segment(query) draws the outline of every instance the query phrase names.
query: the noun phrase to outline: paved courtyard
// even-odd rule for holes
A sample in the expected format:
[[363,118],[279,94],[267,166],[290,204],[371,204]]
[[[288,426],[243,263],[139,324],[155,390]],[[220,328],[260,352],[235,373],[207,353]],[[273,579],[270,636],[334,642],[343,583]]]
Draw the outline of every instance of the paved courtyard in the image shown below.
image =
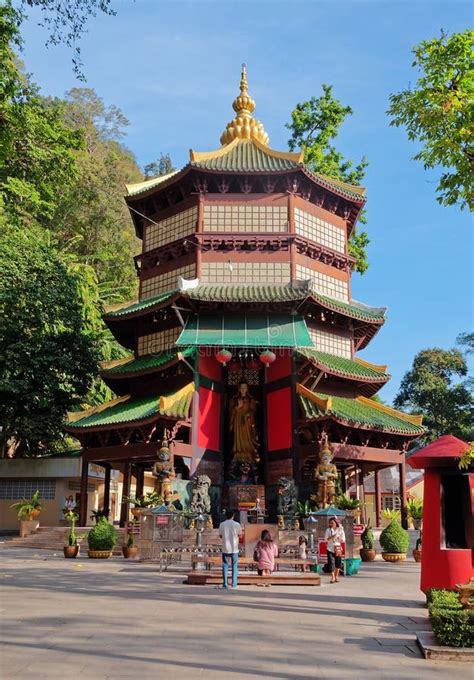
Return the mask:
[[378,561],[364,566],[358,576],[344,579],[337,585],[330,585],[324,575],[322,587],[244,587],[228,593],[210,587],[182,585],[183,575],[175,573],[159,574],[155,565],[128,562],[118,558],[106,561],[66,560],[51,553],[6,547],[0,550],[1,624],[1,680],[19,679],[82,678],[89,680],[115,679],[192,678],[227,679],[282,678],[295,679],[310,678],[327,679],[366,678],[409,679],[472,678],[465,665],[425,661],[417,650],[413,630],[426,628],[426,610],[418,587],[419,565],[410,561],[395,566]]

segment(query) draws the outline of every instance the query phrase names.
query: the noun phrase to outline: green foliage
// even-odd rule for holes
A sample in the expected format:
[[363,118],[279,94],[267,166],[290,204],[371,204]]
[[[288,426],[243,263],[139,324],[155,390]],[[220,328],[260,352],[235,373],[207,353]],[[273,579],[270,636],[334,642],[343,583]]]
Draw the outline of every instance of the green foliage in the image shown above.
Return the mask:
[[462,605],[459,601],[458,594],[456,591],[444,589],[431,588],[426,592],[427,602],[430,605],[447,609],[461,609]]
[[400,522],[401,518],[401,510],[396,510],[386,509],[381,512],[383,518],[387,519],[387,520]]
[[144,166],[144,171],[145,177],[150,178],[157,177],[169,174],[175,170],[170,155],[161,153],[159,159],[148,164]]
[[[291,132],[291,137],[288,143],[291,150],[302,148],[304,152],[305,163],[310,170],[358,186],[363,180],[368,162],[364,156],[355,167],[352,161],[344,158],[342,153],[332,144],[347,116],[353,113],[351,107],[344,105],[332,95],[332,86],[322,84],[323,94],[319,97],[313,97],[308,101],[297,104],[291,115],[291,123],[285,125]],[[354,227],[349,244],[349,253],[356,258],[356,270],[362,273],[368,268],[366,249],[369,243],[367,232],[358,232]],[[360,222],[366,222],[363,215]]]
[[469,468],[473,466],[474,462],[474,442],[470,442],[469,446],[465,450],[462,455],[459,459],[458,465],[459,469],[464,470],[469,470]]
[[474,332],[464,332],[466,333],[461,333],[457,336],[456,341],[457,344],[462,346],[466,348],[465,350],[466,354],[470,354],[474,353]]
[[70,527],[70,530],[68,536],[68,545],[73,546],[77,544],[78,540],[77,536],[75,532],[76,524],[79,519],[79,515],[72,510],[69,510],[63,514]]
[[394,520],[383,530],[380,536],[380,543],[384,551],[390,553],[405,553],[408,551],[409,543],[409,536],[407,531],[403,529],[399,523]]
[[0,417],[8,447],[8,454],[36,455],[56,446],[63,436],[62,426],[66,412],[85,396],[97,369],[97,354],[94,341],[84,332],[77,281],[68,271],[58,255],[37,229],[26,230],[4,225],[0,238],[0,319]]
[[144,496],[132,497],[123,496],[122,502],[130,503],[131,504],[138,508],[142,508],[153,507],[162,504],[162,497],[154,491],[153,492],[149,492]]
[[16,503],[13,504],[9,507],[17,512],[18,519],[23,520],[29,518],[33,512],[37,511],[41,511],[42,507],[41,502],[41,498],[39,490],[37,490],[30,499],[22,499]]
[[342,510],[355,510],[360,508],[361,506],[360,500],[355,498],[349,498],[345,495],[341,495],[336,498],[336,507]]
[[112,550],[116,543],[117,539],[117,535],[116,530],[113,525],[109,523],[105,517],[101,517],[97,522],[96,526],[89,531],[88,538],[89,550]]
[[472,104],[474,91],[474,62],[473,57],[474,33],[471,29],[462,33],[448,34],[441,32],[440,38],[422,42],[412,50],[415,57],[412,66],[419,70],[420,76],[414,88],[409,88],[391,96],[388,114],[392,117],[391,125],[406,127],[409,139],[422,146],[413,159],[421,161],[426,169],[440,167],[444,170],[437,187],[437,200],[444,205],[458,204],[462,209],[466,207],[472,210],[474,205],[474,148],[472,140],[472,132],[474,121],[474,108]]
[[314,509],[315,503],[310,500],[306,500],[297,503],[297,514],[303,519],[307,518]]
[[445,646],[467,648],[474,647],[474,609],[462,609],[448,608],[432,604],[429,608],[429,617],[433,632],[439,644]]
[[375,537],[369,521],[365,527],[361,535],[361,539],[362,547],[367,550],[373,550],[375,546]]
[[420,498],[414,498],[407,501],[407,516],[413,520],[421,520],[423,517],[423,500]]
[[404,408],[414,413],[423,413],[424,423],[428,430],[424,440],[429,442],[444,434],[451,434],[462,439],[468,439],[472,430],[471,413],[473,398],[465,381],[454,383],[455,377],[464,377],[467,373],[466,359],[458,349],[446,350],[435,348],[422,350],[415,356],[411,370],[406,373],[402,380],[399,391],[394,402],[396,408]]

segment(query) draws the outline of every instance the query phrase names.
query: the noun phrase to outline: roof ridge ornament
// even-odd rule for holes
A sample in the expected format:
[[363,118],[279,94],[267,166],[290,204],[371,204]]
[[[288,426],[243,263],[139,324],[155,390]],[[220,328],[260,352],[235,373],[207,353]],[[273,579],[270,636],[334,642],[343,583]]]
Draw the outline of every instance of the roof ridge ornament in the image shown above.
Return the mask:
[[221,136],[220,141],[223,146],[227,145],[235,139],[253,139],[259,142],[264,146],[268,146],[269,138],[261,122],[253,118],[252,114],[256,107],[256,103],[248,93],[248,84],[246,70],[246,65],[242,64],[240,84],[240,95],[236,97],[232,105],[236,115],[234,119],[228,123],[225,130]]

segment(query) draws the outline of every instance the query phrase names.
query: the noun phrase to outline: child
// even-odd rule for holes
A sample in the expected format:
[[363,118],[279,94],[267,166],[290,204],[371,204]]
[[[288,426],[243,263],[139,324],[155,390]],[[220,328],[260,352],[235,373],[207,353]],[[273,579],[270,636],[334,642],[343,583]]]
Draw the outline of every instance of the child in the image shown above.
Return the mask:
[[[302,535],[302,536],[299,537],[299,559],[304,560],[308,559],[307,558],[307,541],[306,537]],[[302,564],[300,569],[305,573],[307,569],[306,564]]]

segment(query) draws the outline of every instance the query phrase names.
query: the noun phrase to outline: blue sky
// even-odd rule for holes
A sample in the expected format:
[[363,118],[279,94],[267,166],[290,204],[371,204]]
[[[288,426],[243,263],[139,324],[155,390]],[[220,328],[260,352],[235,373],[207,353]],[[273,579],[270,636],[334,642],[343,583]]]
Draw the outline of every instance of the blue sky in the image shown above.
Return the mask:
[[[81,47],[88,87],[93,87],[106,102],[120,107],[130,122],[125,142],[142,165],[168,152],[177,167],[187,163],[189,148],[207,150],[219,147],[219,136],[232,115],[231,102],[237,93],[241,62],[247,63],[250,92],[258,104],[254,115],[264,123],[273,148],[287,149],[288,134],[284,127],[295,104],[321,92],[321,82],[334,85],[334,95],[353,108],[354,114],[345,124],[337,144],[346,156],[355,160],[366,154],[370,163],[365,183],[368,195],[369,269],[365,276],[353,275],[352,296],[371,305],[388,307],[388,321],[361,357],[377,363],[387,363],[393,378],[380,395],[390,402],[415,354],[424,347],[452,348],[457,334],[473,328],[472,221],[466,212],[439,206],[434,197],[437,175],[411,160],[417,148],[407,140],[404,130],[389,127],[386,111],[389,95],[416,81],[410,49],[423,40],[438,36],[441,28],[449,32],[462,31],[473,24],[470,2],[410,0],[401,2],[377,0],[329,1],[284,0],[165,2],[161,0],[115,0],[116,17],[102,16],[92,20]],[[64,47],[45,48],[46,32],[36,25],[40,14],[32,11],[23,28],[26,66],[45,94],[62,96],[70,87],[80,86],[72,72],[69,51]]]

